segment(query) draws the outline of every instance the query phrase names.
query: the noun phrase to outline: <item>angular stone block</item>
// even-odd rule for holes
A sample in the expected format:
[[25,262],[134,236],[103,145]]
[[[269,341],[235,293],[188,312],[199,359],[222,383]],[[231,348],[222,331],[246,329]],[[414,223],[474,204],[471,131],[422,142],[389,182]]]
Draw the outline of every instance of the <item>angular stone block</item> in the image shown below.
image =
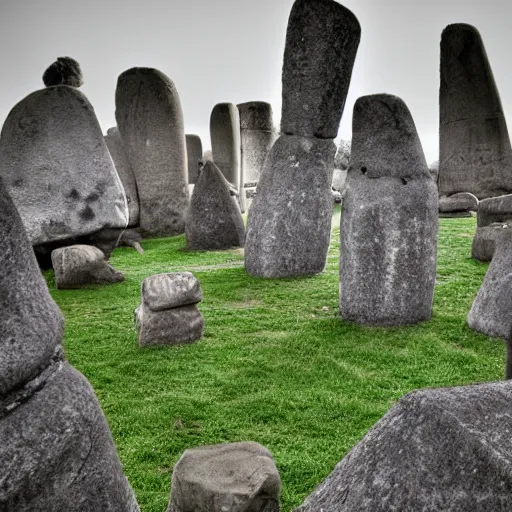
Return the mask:
[[199,280],[190,272],[172,272],[174,273],[159,274],[150,276],[144,279],[141,290],[142,302],[150,309],[156,312],[187,305],[195,304],[201,301],[203,297]]
[[171,497],[167,512],[279,512],[280,477],[271,454],[267,449],[255,442],[238,442],[234,443],[206,446],[186,450],[174,468],[171,486]]
[[43,75],[43,82],[46,87],[61,85],[65,85],[75,87],[77,88],[83,85],[83,75],[79,63],[74,59],[70,57],[60,57],[46,69]]
[[492,260],[497,242],[501,236],[504,229],[512,229],[512,223],[494,223],[490,225],[482,227],[477,227],[473,240],[471,254],[472,258],[476,259],[483,262],[488,262]]
[[197,180],[199,172],[199,166],[203,159],[203,152],[201,139],[198,135],[186,134],[187,159],[188,165],[188,184],[195,184]]
[[468,192],[461,192],[448,197],[444,196],[439,198],[439,213],[449,213],[464,212],[477,211],[479,202],[477,197]]

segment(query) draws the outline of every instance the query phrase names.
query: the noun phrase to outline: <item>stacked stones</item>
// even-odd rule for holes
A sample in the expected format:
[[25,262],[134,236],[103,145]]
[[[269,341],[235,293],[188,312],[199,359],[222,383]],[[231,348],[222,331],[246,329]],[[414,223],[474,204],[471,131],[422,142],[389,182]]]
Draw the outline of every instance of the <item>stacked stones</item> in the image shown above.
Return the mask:
[[139,341],[139,346],[149,346],[154,345],[188,343],[201,338],[203,333],[204,321],[196,305],[202,300],[202,292],[200,283],[191,272],[177,272],[175,273],[159,274],[148,277],[142,282],[141,291],[141,304],[135,311],[135,320]]
[[194,185],[198,179],[199,171],[199,167],[203,160],[203,152],[201,139],[198,135],[186,134],[187,161],[188,163],[188,181],[189,185]]
[[352,152],[341,224],[340,291],[339,298],[340,314],[343,319],[360,323],[380,326],[396,326],[416,323],[431,318],[437,256],[438,205],[437,188],[430,175],[413,119],[407,107],[401,99],[390,95],[380,94],[359,98],[354,106]]
[[440,141],[439,192],[440,196],[449,196],[461,192],[469,192],[480,199],[512,193],[512,149],[498,91],[480,34],[473,26],[462,24],[453,24],[446,27],[442,34],[441,43],[441,63],[440,68],[441,80],[439,97],[440,105]]
[[140,229],[142,233],[152,236],[171,236],[183,233],[185,223],[184,219],[189,199],[183,114],[178,93],[172,81],[158,70],[149,68],[132,68],[119,75],[116,92],[116,121],[135,176],[140,204]]
[[52,299],[39,270],[20,218],[0,179],[0,210],[2,214],[0,225],[0,342],[0,456],[0,510],[22,512],[44,511],[63,512],[103,511],[134,512],[139,510],[132,491],[124,475],[107,423],[92,389],[86,379],[65,361],[61,345],[64,325],[62,314]]
[[271,278],[315,274],[324,270],[329,245],[332,210],[331,184],[336,147],[332,140],[336,137],[344,106],[360,36],[360,27],[356,18],[349,10],[332,0],[296,0],[291,11],[287,30],[282,79],[283,84],[282,99],[281,137],[276,141],[266,159],[258,186],[257,193],[249,213],[245,254],[245,268],[250,275]]

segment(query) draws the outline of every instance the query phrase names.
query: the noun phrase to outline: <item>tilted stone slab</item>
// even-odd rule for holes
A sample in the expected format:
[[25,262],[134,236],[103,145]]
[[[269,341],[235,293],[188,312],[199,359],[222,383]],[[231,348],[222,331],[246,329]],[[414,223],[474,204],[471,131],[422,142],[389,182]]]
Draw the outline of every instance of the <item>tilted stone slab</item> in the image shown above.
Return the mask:
[[188,165],[188,184],[195,184],[197,180],[199,172],[199,165],[203,160],[203,152],[201,139],[198,135],[190,134],[186,134],[187,159]]
[[142,302],[150,309],[156,312],[187,305],[195,304],[201,301],[203,297],[199,280],[190,272],[175,272],[171,273],[159,274],[150,276],[144,279],[141,289]]

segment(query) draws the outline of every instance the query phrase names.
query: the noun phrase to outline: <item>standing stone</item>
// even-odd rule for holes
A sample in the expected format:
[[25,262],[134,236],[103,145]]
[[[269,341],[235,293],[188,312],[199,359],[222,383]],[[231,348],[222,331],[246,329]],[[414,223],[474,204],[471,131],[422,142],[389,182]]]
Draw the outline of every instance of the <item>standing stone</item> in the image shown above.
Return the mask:
[[129,213],[129,218],[128,227],[135,227],[139,225],[139,201],[135,176],[134,172],[130,164],[129,159],[120,134],[116,126],[107,130],[107,134],[104,138],[107,146],[124,189],[126,195]]
[[65,85],[79,88],[83,83],[83,75],[79,63],[74,59],[70,57],[60,57],[46,69],[43,75],[43,82],[46,87],[61,85]]
[[295,512],[387,512],[391,511],[502,512],[510,510],[510,498],[512,494],[512,450],[510,439],[512,428],[512,382],[500,382],[475,385],[414,391],[404,396],[364,437],[334,469]]
[[193,192],[187,216],[185,237],[187,250],[219,250],[237,247],[243,247],[245,238],[245,228],[242,216],[234,198],[230,193],[229,184],[218,168],[213,162],[207,161],[201,171]]
[[183,114],[178,93],[174,84],[168,77],[156,69],[146,68],[132,68],[119,75],[116,92],[116,120],[134,172],[139,196],[140,208],[140,228],[143,233],[150,236],[173,236],[184,232],[184,220],[189,198]]
[[253,442],[238,442],[205,446],[186,450],[173,469],[171,488],[171,497],[167,512],[279,512],[279,495],[281,487],[281,481],[271,453],[260,444]]
[[31,243],[35,245],[87,235],[104,228],[125,228],[129,219],[125,193],[103,138],[102,132],[92,106],[84,95],[75,88],[66,86],[55,86],[34,92],[17,104],[10,112],[3,126],[0,138],[0,175],[20,214]]
[[448,196],[458,192],[470,192],[480,199],[506,194],[512,192],[512,149],[498,91],[480,34],[473,26],[462,24],[451,24],[444,29],[441,40],[440,130],[439,194]]
[[197,180],[199,172],[199,166],[203,159],[203,152],[201,139],[198,135],[188,134],[186,136],[187,159],[188,165],[188,184],[195,184]]
[[341,223],[340,294],[340,315],[344,320],[373,325],[390,326],[413,324],[431,318],[436,268],[438,217],[438,199],[437,188],[431,178],[413,120],[407,107],[401,99],[390,95],[380,94],[358,98],[354,108],[351,165],[349,169]]
[[46,511],[59,512],[139,512],[134,495],[124,475],[107,423],[92,389],[86,379],[64,361],[62,348],[63,318],[58,308],[51,298],[40,272],[20,218],[0,179],[0,333],[0,443],[0,510],[22,512]]

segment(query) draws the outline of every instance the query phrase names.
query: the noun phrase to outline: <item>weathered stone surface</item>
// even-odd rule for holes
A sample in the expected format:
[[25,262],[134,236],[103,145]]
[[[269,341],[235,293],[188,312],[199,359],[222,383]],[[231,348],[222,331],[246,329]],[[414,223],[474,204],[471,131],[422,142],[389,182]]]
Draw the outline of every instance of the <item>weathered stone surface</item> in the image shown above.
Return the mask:
[[512,221],[512,194],[508,194],[500,197],[490,198],[480,201],[477,214],[477,226],[480,227],[487,226],[493,223]]
[[47,87],[59,85],[65,85],[75,87],[77,88],[83,85],[83,75],[79,63],[74,59],[70,57],[58,57],[56,61],[49,66],[45,71],[43,75],[43,84]]
[[129,218],[128,227],[134,227],[139,225],[139,201],[136,182],[134,172],[132,168],[125,148],[121,136],[116,126],[107,130],[107,134],[104,138],[107,146],[124,189],[126,195],[129,213]]
[[492,260],[497,242],[501,236],[504,229],[512,229],[512,223],[494,223],[487,226],[477,227],[475,235],[473,239],[471,254],[473,258],[483,262],[487,262]]
[[433,161],[429,166],[429,170],[433,180],[435,181],[436,185],[438,184],[439,172],[439,161]]
[[106,262],[104,253],[99,249],[95,247],[86,245],[74,245],[57,249],[52,252],[52,265],[55,271],[55,280],[57,289],[67,289],[78,288],[84,285],[97,284],[110,284],[124,281],[124,275]]
[[461,192],[448,197],[444,196],[439,198],[439,212],[444,213],[464,212],[477,211],[479,202],[477,197],[468,192]]
[[476,511],[503,512],[509,510],[512,491],[512,447],[509,434],[512,429],[512,382],[500,382],[450,388],[415,391],[404,396],[369,432],[349,453],[295,512],[359,512],[422,511],[464,512]]
[[332,211],[333,203],[331,188],[334,158],[336,147],[331,140],[282,135],[273,146],[266,160],[253,203],[249,212],[245,248],[245,267],[248,273],[255,276],[274,278],[313,274],[322,272],[325,266],[330,237]]
[[188,184],[195,184],[197,180],[199,172],[199,166],[203,159],[203,152],[201,139],[198,135],[190,134],[186,134],[187,161],[188,163]]
[[40,370],[49,364],[56,346],[61,343],[64,324],[62,314],[48,292],[46,284],[40,273],[31,247],[26,237],[22,222],[11,199],[7,193],[0,178],[0,334],[0,397],[29,380],[35,377]]
[[83,376],[61,360],[46,372],[44,385],[27,400],[7,411],[9,397],[0,399],[0,442],[0,510],[22,512],[48,511],[57,512],[139,512],[134,495],[124,475],[107,423],[91,387]]
[[290,13],[287,30],[282,77],[282,108],[281,133],[307,137],[336,138],[345,103],[361,32],[360,25],[353,13],[335,1],[329,0],[296,0]]
[[341,319],[366,324],[387,326],[413,324],[431,318],[437,257],[438,203],[437,188],[430,176],[412,118],[405,104],[398,97],[382,94],[359,98],[354,107],[352,153],[341,222],[340,290],[339,302]]
[[217,167],[213,162],[207,161],[202,170],[196,183],[187,215],[186,230],[186,245],[188,249],[197,250],[217,250],[243,246],[245,238],[245,228],[242,216],[234,198],[230,193],[229,184]]
[[190,272],[175,272],[171,273],[158,274],[147,277],[143,282],[141,288],[142,302],[150,309],[156,312],[187,305],[195,304],[201,301],[203,297],[199,280]]
[[71,238],[92,233],[106,227],[125,228],[128,221],[128,212],[125,194],[104,140],[99,124],[92,107],[85,96],[75,88],[66,86],[55,86],[34,92],[17,104],[10,112],[3,126],[0,138],[0,175],[19,212],[30,240],[33,245]]
[[346,182],[348,171],[349,170],[334,169],[332,182],[331,184],[332,188],[340,192],[344,195],[345,194]]
[[116,92],[116,120],[135,175],[139,197],[140,211],[140,228],[143,233],[152,236],[170,236],[184,233],[184,219],[189,199],[183,114],[178,93],[174,84],[168,77],[156,69],[148,68],[132,68],[119,75]]
[[480,199],[506,194],[512,192],[512,151],[505,119],[499,95],[480,34],[473,26],[462,24],[447,25],[441,39],[440,134],[439,195],[449,195],[459,192],[471,192]]
[[468,325],[473,329],[491,336],[497,336],[508,339],[512,333],[512,318],[510,314],[512,310],[512,229],[503,229],[496,241],[494,254],[482,284],[467,316]]
[[171,497],[167,512],[279,512],[280,477],[271,454],[267,449],[255,442],[238,442],[225,444],[206,446],[186,450],[174,468],[171,486]]

